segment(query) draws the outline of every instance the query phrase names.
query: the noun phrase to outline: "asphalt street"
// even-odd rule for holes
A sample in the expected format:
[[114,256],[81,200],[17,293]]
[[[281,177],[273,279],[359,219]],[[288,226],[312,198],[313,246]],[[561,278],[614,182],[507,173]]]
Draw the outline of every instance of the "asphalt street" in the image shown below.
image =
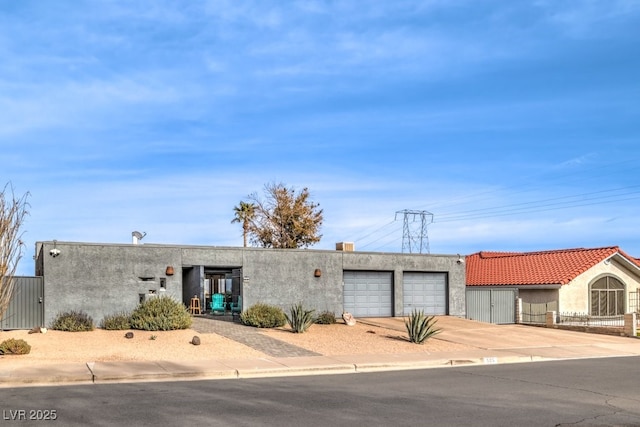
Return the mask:
[[490,365],[373,373],[251,379],[187,381],[0,389],[1,424],[18,426],[55,424],[69,426],[102,426],[125,425],[148,426],[169,425],[258,426],[268,425],[289,426],[415,426],[419,425],[452,426],[640,426],[640,389],[637,385],[640,372],[640,357],[622,357],[514,364]]

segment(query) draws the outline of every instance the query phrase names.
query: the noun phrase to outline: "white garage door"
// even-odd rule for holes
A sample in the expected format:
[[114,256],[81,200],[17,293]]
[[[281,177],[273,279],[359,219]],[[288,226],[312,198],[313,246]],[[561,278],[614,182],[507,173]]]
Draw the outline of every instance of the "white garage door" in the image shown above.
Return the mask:
[[392,272],[374,272],[352,271],[345,271],[343,276],[344,286],[344,310],[352,314],[356,317],[392,317],[392,283],[393,277]]
[[423,310],[425,314],[432,315],[443,315],[447,314],[447,286],[446,273],[435,273],[405,272],[403,275],[403,307],[404,315],[409,315],[414,309]]

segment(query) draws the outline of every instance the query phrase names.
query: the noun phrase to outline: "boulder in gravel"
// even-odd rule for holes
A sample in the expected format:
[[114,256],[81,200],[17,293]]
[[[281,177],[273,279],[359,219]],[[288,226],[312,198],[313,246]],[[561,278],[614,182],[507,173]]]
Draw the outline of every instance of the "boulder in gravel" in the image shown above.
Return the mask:
[[132,339],[134,336],[133,332],[128,332],[125,334],[125,338],[130,339]]
[[198,336],[194,336],[192,339],[191,343],[196,346],[201,344],[201,341],[199,337]]
[[342,315],[343,320],[344,320],[346,325],[348,326],[352,326],[356,325],[356,320],[351,313],[345,312]]

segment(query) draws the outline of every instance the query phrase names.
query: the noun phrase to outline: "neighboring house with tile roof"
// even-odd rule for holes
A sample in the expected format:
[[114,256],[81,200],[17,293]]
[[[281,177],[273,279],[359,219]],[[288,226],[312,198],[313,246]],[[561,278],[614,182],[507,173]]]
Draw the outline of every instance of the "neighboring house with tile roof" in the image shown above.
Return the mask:
[[487,289],[516,288],[518,297],[525,303],[548,303],[557,302],[557,311],[562,312],[583,313],[596,316],[615,315],[637,310],[637,293],[640,286],[640,261],[626,254],[618,246],[598,248],[582,248],[520,253],[516,252],[479,252],[466,257],[466,281],[467,289]]

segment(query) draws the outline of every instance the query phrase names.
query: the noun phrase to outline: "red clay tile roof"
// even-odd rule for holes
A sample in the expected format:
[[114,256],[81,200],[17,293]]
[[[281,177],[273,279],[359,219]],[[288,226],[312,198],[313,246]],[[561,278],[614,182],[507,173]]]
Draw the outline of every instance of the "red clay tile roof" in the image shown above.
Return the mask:
[[634,258],[627,255],[616,246],[590,249],[580,248],[549,251],[519,253],[511,252],[481,252],[466,256],[466,282],[468,286],[508,285],[559,285],[566,284],[598,263],[617,253],[640,268],[640,263]]

